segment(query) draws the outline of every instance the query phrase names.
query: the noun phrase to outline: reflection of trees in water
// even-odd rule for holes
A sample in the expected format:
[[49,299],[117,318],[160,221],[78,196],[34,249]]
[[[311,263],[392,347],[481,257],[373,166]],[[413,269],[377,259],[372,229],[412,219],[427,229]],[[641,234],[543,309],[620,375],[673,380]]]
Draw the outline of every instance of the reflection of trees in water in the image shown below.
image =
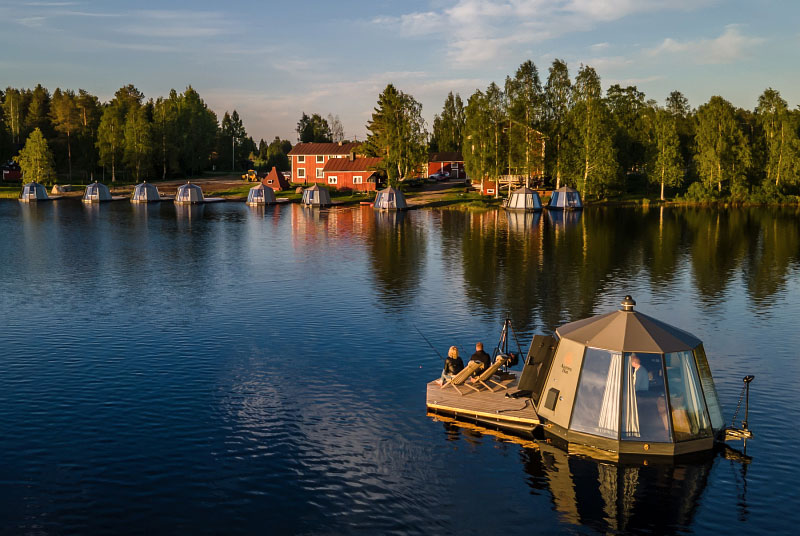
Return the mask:
[[425,234],[420,226],[414,224],[405,212],[391,212],[370,210],[368,218],[375,222],[371,233],[365,233],[370,251],[370,259],[378,290],[391,306],[401,303],[409,303],[417,289],[424,269],[427,242]]
[[599,531],[674,533],[689,530],[702,494],[706,487],[714,458],[709,455],[687,461],[641,459],[618,462],[600,461],[568,454],[559,448],[540,442],[540,449],[521,449],[521,458],[533,493],[538,494],[543,491],[550,493],[556,510],[562,514],[563,521],[577,525],[587,526]]
[[661,207],[649,209],[592,208],[581,212],[546,212],[538,219],[529,215],[507,215],[504,211],[476,213],[446,211],[441,214],[445,262],[462,264],[465,290],[469,305],[484,313],[500,314],[509,312],[520,330],[552,329],[564,322],[589,316],[595,311],[598,301],[607,294],[622,295],[628,292],[630,281],[645,273],[655,292],[669,292],[684,261],[692,268],[694,283],[704,304],[716,305],[735,275],[741,270],[754,303],[758,304],[782,291],[791,269],[797,266],[800,253],[800,232],[796,224],[797,210],[751,209],[721,210],[697,208],[675,209]]

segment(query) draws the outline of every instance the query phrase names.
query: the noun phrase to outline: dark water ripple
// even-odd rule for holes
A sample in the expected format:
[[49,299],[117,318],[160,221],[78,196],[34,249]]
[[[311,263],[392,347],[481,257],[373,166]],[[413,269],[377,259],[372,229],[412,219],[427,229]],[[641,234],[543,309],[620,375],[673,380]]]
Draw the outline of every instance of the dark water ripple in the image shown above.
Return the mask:
[[[132,206],[125,202],[89,207],[68,200],[32,206],[0,201],[1,303],[0,366],[0,534],[118,533],[433,534],[525,533],[716,533],[720,530],[786,533],[800,520],[791,491],[800,474],[791,453],[798,421],[800,235],[797,210],[586,210],[584,214],[518,216],[492,212],[418,211],[403,215],[376,214],[366,207],[309,211],[295,205],[253,209],[232,202],[198,207]],[[643,311],[691,331],[704,340],[727,419],[731,419],[745,373],[756,373],[749,419],[758,437],[748,444],[749,466],[718,456],[706,461],[659,464],[610,464],[574,457],[544,443],[526,447],[425,417],[423,384],[439,373],[440,360],[414,330],[417,326],[442,353],[453,343],[467,356],[477,339],[494,345],[503,317],[512,315],[521,345],[564,322],[614,309],[625,293],[633,293]]]

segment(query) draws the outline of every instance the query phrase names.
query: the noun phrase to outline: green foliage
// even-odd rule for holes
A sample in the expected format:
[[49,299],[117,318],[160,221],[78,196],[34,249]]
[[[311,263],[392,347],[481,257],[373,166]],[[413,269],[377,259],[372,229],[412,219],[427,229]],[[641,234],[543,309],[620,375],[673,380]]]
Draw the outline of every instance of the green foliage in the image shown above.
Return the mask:
[[148,119],[145,106],[131,107],[127,115],[124,130],[124,163],[134,171],[136,182],[140,180],[143,170],[146,174],[151,168],[150,163],[153,150],[152,125]]
[[743,180],[751,161],[750,147],[746,143],[745,136],[736,120],[735,110],[729,102],[718,96],[713,96],[708,103],[700,107],[697,112],[697,128],[696,139],[697,151],[695,158],[700,176],[707,188],[717,186],[718,192],[722,192],[723,181],[733,185]]
[[764,174],[766,182],[778,186],[783,183],[793,184],[797,182],[797,174],[800,169],[800,141],[798,137],[798,127],[797,114],[790,113],[786,102],[777,91],[769,88],[759,97],[756,112],[764,137],[766,153],[764,160]]
[[386,173],[390,186],[396,186],[403,179],[425,163],[427,156],[427,135],[421,112],[423,106],[410,95],[396,89],[393,85],[389,84],[379,96],[378,101],[367,127],[369,133],[363,149],[366,154],[383,158],[379,168]]
[[545,96],[536,66],[532,61],[528,60],[519,67],[513,78],[508,77],[506,81],[507,115],[508,126],[506,130],[509,155],[509,172],[520,172],[528,177],[544,174],[544,155],[541,149],[543,120],[545,104]]
[[104,166],[111,166],[112,182],[116,182],[116,173],[117,165],[121,162],[124,139],[124,118],[119,103],[112,102],[104,108],[98,129],[96,146],[99,154],[99,163]]
[[54,181],[56,177],[55,168],[53,157],[47,142],[39,128],[35,128],[28,138],[23,149],[15,159],[19,164],[23,174],[23,180],[28,181],[33,181],[41,183],[48,183]]
[[333,138],[330,126],[327,120],[320,115],[315,113],[310,116],[303,112],[301,118],[298,122],[296,130],[299,142],[303,143],[320,142],[332,142]]
[[546,168],[551,176],[555,177],[556,187],[560,186],[563,179],[564,156],[563,151],[567,125],[567,118],[570,107],[570,96],[572,92],[571,83],[567,65],[563,60],[555,59],[549,70],[549,75],[544,90],[544,109],[545,133],[550,139],[546,153]]
[[664,190],[666,186],[678,186],[682,183],[684,176],[683,163],[680,152],[680,143],[677,132],[676,119],[667,110],[659,110],[655,113],[654,130],[654,142],[653,161],[648,174],[650,181],[660,185],[660,199],[664,201]]
[[464,149],[463,154],[467,176],[481,181],[481,190],[483,190],[483,182],[492,166],[491,161],[491,148],[492,128],[486,95],[481,91],[476,91],[469,99],[465,110]]
[[433,126],[433,131],[430,143],[430,147],[431,151],[449,151],[462,152],[463,134],[465,124],[465,112],[463,103],[459,94],[454,94],[450,92],[445,101],[441,114],[434,117]]

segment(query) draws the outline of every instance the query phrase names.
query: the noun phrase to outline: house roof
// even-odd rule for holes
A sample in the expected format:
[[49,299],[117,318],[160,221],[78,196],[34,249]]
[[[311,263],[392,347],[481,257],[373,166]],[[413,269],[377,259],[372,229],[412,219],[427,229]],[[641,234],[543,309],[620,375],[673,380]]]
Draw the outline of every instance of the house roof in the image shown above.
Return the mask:
[[261,182],[266,186],[274,185],[278,185],[282,188],[288,187],[288,182],[284,176],[282,172],[278,171],[276,167],[273,167],[271,171],[263,178]]
[[298,143],[289,151],[288,155],[346,155],[360,147],[361,143],[355,142],[353,143]]
[[356,158],[352,160],[349,158],[343,158],[331,159],[327,161],[323,169],[323,172],[336,171],[349,171],[356,172],[360,171],[367,172],[373,172],[380,163],[382,159],[379,157],[367,157],[363,158]]
[[463,158],[462,153],[458,152],[434,152],[429,154],[429,162],[463,162]]

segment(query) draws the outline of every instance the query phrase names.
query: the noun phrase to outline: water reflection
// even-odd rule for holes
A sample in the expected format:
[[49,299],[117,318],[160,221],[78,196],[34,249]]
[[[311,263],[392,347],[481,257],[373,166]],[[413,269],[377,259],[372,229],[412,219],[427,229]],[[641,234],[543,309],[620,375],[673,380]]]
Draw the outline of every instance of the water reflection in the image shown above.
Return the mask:
[[398,304],[406,304],[411,302],[418,287],[425,267],[427,242],[426,236],[421,227],[411,220],[404,211],[376,211],[368,207],[363,211],[367,216],[366,221],[372,221],[372,228],[367,230],[366,238],[370,255],[370,262],[376,285],[383,296],[388,299],[387,306],[394,307]]
[[557,447],[541,442],[538,449],[521,449],[521,460],[528,476],[528,482],[533,492],[549,491],[555,508],[565,522],[590,527],[600,532],[677,533],[687,530],[692,524],[697,507],[708,482],[713,463],[713,456],[682,462],[647,460],[612,462],[599,461],[580,456],[571,455]]

